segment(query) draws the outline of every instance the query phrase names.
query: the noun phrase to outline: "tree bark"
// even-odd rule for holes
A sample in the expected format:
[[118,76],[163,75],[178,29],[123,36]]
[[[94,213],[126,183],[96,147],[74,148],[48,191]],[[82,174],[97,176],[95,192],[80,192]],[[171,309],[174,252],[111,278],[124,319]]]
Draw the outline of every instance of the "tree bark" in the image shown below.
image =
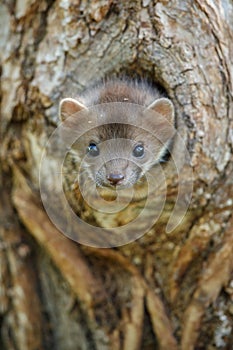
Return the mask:
[[[1,190],[0,278],[1,349],[14,350],[54,349],[59,350],[111,349],[116,350],[183,349],[233,349],[233,113],[232,43],[233,39],[233,3],[229,0],[161,1],[117,1],[113,0],[89,1],[68,0],[6,1],[0,4],[0,20],[3,29],[0,40],[1,56]],[[185,143],[191,159],[192,180],[187,167],[182,168],[183,190],[183,201],[192,181],[193,187],[191,203],[184,219],[173,231],[167,233],[166,226],[176,200],[179,187],[174,176],[169,178],[169,165],[167,170],[168,181],[167,200],[162,216],[147,233],[134,242],[115,248],[99,248],[78,244],[62,234],[52,223],[44,210],[40,196],[39,172],[42,153],[49,137],[59,124],[58,107],[61,98],[75,96],[94,82],[105,77],[119,75],[145,78],[153,84],[158,84],[172,100],[176,108],[178,131]],[[103,225],[104,217],[87,207],[86,215]],[[182,151],[176,143],[172,155],[177,159]]]

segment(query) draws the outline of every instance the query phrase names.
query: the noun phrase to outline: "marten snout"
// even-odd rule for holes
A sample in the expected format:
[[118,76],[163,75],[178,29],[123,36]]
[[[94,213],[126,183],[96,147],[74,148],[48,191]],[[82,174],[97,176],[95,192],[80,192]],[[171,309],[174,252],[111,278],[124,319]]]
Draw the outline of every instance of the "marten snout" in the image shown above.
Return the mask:
[[121,184],[124,179],[124,175],[120,173],[111,173],[107,175],[107,179],[111,185],[115,186],[119,184]]
[[[103,169],[104,172],[103,175],[105,178],[104,183],[105,181],[107,185],[115,186],[124,184],[127,177],[126,174],[127,174],[127,170],[129,166],[129,160],[124,158],[117,157],[116,150],[115,152],[115,158],[108,161],[104,164]],[[113,154],[114,150],[113,151],[112,149],[111,154]]]

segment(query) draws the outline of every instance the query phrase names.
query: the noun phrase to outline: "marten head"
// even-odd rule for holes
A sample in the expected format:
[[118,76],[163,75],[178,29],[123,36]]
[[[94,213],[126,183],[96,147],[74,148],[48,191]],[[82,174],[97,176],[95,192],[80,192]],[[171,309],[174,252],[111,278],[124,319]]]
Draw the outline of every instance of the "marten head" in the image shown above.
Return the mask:
[[131,187],[138,182],[151,167],[163,161],[164,157],[167,153],[172,139],[174,135],[174,108],[172,102],[166,98],[161,98],[157,99],[147,107],[131,104],[127,101],[120,103],[106,103],[88,108],[78,100],[68,98],[61,100],[60,107],[60,117],[72,129],[80,129],[79,137],[72,146],[70,151],[74,158],[74,162],[77,166],[77,171],[84,175],[84,179],[91,179],[98,187],[107,187],[121,189]]

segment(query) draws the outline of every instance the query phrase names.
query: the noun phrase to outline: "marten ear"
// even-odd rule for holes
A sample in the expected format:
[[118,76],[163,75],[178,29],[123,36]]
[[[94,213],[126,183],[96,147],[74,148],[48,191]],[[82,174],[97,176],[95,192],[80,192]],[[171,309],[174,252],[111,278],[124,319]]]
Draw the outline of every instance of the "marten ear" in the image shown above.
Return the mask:
[[87,109],[87,107],[80,102],[74,99],[70,98],[66,98],[62,100],[61,101],[59,107],[59,115],[61,120],[63,121],[67,118],[73,115],[74,115],[84,109]]
[[147,110],[149,109],[154,111],[159,114],[163,116],[173,125],[174,125],[174,115],[175,115],[173,103],[168,99],[166,98],[161,98],[157,100],[156,100],[150,104],[147,108]]
[[172,103],[169,99],[165,98],[161,98],[156,100],[148,106],[144,111],[150,113],[145,113],[147,125],[150,127],[153,132],[154,136],[158,138],[160,142],[165,143],[169,141],[173,137],[175,133],[175,128],[174,123],[175,116],[174,107]]

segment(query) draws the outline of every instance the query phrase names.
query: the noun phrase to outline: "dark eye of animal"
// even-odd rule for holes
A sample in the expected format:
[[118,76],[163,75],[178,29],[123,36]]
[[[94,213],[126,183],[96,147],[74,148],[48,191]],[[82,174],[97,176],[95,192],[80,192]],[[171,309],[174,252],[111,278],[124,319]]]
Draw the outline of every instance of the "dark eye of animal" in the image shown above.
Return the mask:
[[98,156],[100,152],[98,147],[95,143],[91,142],[88,147],[87,150],[89,154],[89,155],[94,157]]
[[142,157],[144,154],[144,146],[140,144],[138,146],[137,144],[133,150],[133,156],[136,157]]

